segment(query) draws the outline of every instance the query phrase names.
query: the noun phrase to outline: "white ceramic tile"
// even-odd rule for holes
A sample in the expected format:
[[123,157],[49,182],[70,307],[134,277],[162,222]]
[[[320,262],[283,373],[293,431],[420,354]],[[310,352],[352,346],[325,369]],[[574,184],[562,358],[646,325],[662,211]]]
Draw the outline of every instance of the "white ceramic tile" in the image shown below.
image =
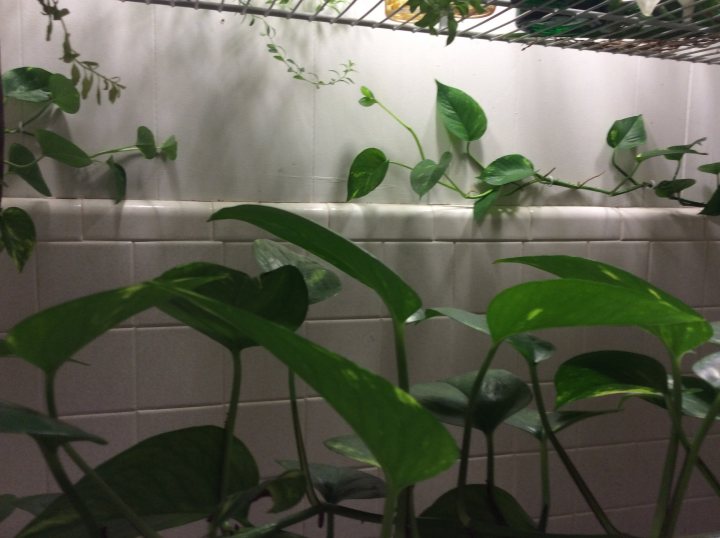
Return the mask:
[[[230,220],[220,220],[212,222],[213,228],[213,239],[221,241],[251,241],[261,238],[268,238],[273,239],[276,237],[266,232],[255,226],[242,221]],[[328,212],[326,204],[269,204],[275,207],[288,211],[301,216],[325,227],[328,226]],[[234,203],[213,203],[214,212],[227,207],[233,207],[240,204]]]
[[6,331],[23,319],[36,311],[38,299],[37,284],[37,261],[38,255],[36,250],[25,266],[21,274],[5,252],[0,253],[0,273],[3,283],[0,287],[0,302],[3,306],[0,310],[0,331]]
[[[287,399],[289,395],[288,380],[288,370],[284,363],[262,347],[254,347],[241,352],[241,380],[240,401],[245,402]],[[226,367],[225,401],[229,400],[230,396],[232,368],[228,363]],[[303,397],[307,391],[307,388],[301,379],[296,377],[296,392],[298,397]]]
[[616,527],[624,532],[634,536],[646,536],[650,535],[655,506],[653,505],[645,505],[641,506],[636,506],[619,509],[608,510],[607,515]]
[[330,229],[351,240],[428,240],[432,238],[433,232],[433,212],[430,206],[386,204],[330,204],[329,209]]
[[21,359],[13,357],[4,357],[0,362],[0,399],[17,404],[40,410],[45,410],[44,385],[44,379],[43,372],[37,367]]
[[355,465],[352,461],[331,451],[324,446],[324,441],[331,438],[352,433],[351,427],[321,398],[310,398],[305,401],[305,439],[308,457],[309,461],[341,466],[350,466]]
[[192,427],[210,425],[222,427],[227,413],[226,406],[219,405],[200,407],[188,407],[176,409],[152,410],[140,410],[137,414],[137,430],[138,440],[143,440],[162,433]]
[[0,467],[0,482],[4,492],[20,496],[38,494],[47,492],[47,474],[44,460],[36,443],[28,436],[3,434],[0,446],[0,455],[5,464]]
[[0,30],[4,36],[2,54],[2,71],[4,72],[22,65],[21,54],[22,41],[21,36],[21,4],[19,0],[9,0],[4,2],[0,6]]
[[[515,488],[517,501],[532,515],[538,517],[541,508],[540,501],[540,473],[539,454],[535,453],[514,455],[514,459],[517,471]],[[550,477],[551,515],[562,515],[575,513],[579,500],[579,493],[564,467],[554,452],[550,452],[549,457]]]
[[389,242],[384,244],[383,261],[403,278],[421,297],[423,304],[427,307],[452,305],[453,297],[453,287],[452,283],[454,259],[453,243],[401,243]]
[[59,371],[56,377],[56,395],[59,413],[63,415],[90,414],[117,411],[134,410],[136,406],[136,378],[133,333],[132,329],[117,329],[104,334],[84,348],[74,357],[79,363],[67,363]]
[[695,500],[688,500],[683,505],[683,510],[680,516],[677,529],[678,535],[692,535],[700,533],[714,533],[720,525],[720,519],[715,508],[717,505],[717,497],[708,498]]
[[212,228],[207,221],[212,211],[212,204],[196,202],[143,201],[129,200],[115,205],[111,201],[87,200],[83,202],[83,230],[85,240],[137,240],[141,241],[158,240],[210,240]]
[[17,199],[4,199],[4,207],[17,206],[27,211],[31,216],[35,225],[37,240],[44,242],[82,240],[82,204],[80,200],[38,199]]
[[588,258],[619,267],[641,278],[646,279],[648,270],[649,258],[649,242],[617,241],[599,242],[590,242],[588,246]]
[[37,248],[38,278],[38,299],[40,307],[43,308],[86,295],[132,284],[132,251],[130,243],[118,242],[98,242],[96,243],[40,243]]
[[530,240],[616,240],[620,238],[620,220],[617,211],[609,208],[595,207],[541,207],[530,209],[531,215]]
[[439,240],[464,241],[471,240],[496,241],[524,241],[530,239],[530,209],[522,207],[502,207],[496,208],[479,224],[474,221],[472,215],[472,209],[460,207],[442,206],[433,207],[435,227],[434,239]]
[[655,208],[624,208],[617,210],[621,213],[622,225],[622,240],[698,240],[703,238],[705,219],[697,215],[697,210],[670,208],[665,209]]
[[218,344],[208,338],[185,327],[164,327],[152,329],[138,329],[136,334],[137,342],[137,400],[139,409],[176,407],[218,404],[224,402],[224,386],[223,382],[225,362],[230,360],[228,352]]
[[707,255],[705,242],[652,242],[650,250],[649,281],[686,302],[691,306],[705,306],[703,281],[704,277],[703,272],[700,268],[705,268]]

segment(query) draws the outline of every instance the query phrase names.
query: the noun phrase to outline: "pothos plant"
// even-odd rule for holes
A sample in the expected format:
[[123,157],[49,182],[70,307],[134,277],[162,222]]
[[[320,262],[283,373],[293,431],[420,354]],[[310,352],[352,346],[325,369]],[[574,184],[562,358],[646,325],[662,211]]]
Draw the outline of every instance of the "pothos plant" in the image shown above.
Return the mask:
[[[534,185],[538,185],[596,192],[612,197],[620,196],[638,190],[651,190],[659,197],[675,200],[684,206],[699,207],[703,215],[720,215],[720,162],[703,164],[698,170],[715,176],[716,186],[714,193],[707,202],[691,200],[683,197],[682,191],[697,183],[695,179],[679,177],[683,158],[688,154],[705,155],[696,149],[705,139],[699,139],[689,144],[677,145],[659,149],[639,150],[648,141],[642,115],[629,117],[615,121],[607,133],[606,141],[612,152],[611,164],[619,177],[616,187],[608,189],[589,184],[595,177],[579,182],[560,180],[551,176],[552,171],[542,172],[536,169],[531,160],[521,154],[510,154],[502,156],[489,163],[483,163],[473,154],[471,146],[486,133],[488,122],[484,110],[471,96],[459,89],[437,82],[436,104],[437,114],[452,139],[460,143],[465,151],[458,155],[446,150],[438,157],[428,156],[416,132],[381,101],[366,87],[361,88],[362,97],[358,102],[365,107],[377,106],[409,132],[418,151],[419,161],[412,165],[388,158],[383,150],[372,147],[364,149],[354,158],[348,174],[347,201],[365,196],[382,184],[391,165],[408,169],[411,188],[421,197],[437,186],[453,190],[463,199],[474,201],[474,218],[481,222],[490,209],[504,198]],[[478,171],[475,188],[465,192],[447,172],[454,158],[469,161]],[[637,178],[640,167],[652,158],[662,158],[677,163],[672,177],[649,181]]]
[[[288,212],[267,206],[244,205],[218,210],[210,219],[248,222],[315,256],[313,260],[277,242],[258,241],[254,248],[263,273],[254,278],[228,267],[200,262],[176,267],[150,281],[87,296],[46,309],[19,322],[0,343],[0,356],[16,356],[43,372],[47,408],[42,412],[7,402],[0,403],[0,432],[29,435],[36,443],[63,493],[20,498],[8,493],[0,496],[0,518],[21,508],[37,515],[17,537],[159,537],[158,531],[206,519],[208,537],[299,537],[287,528],[306,520],[317,520],[333,538],[337,518],[350,518],[376,525],[373,536],[439,538],[474,536],[557,537],[546,530],[553,496],[549,486],[548,449],[553,447],[606,535],[623,535],[600,505],[557,436],[560,431],[606,412],[620,418],[621,409],[610,405],[606,411],[578,411],[567,407],[573,402],[612,395],[637,398],[667,411],[669,440],[650,536],[672,538],[690,477],[697,471],[720,496],[720,484],[698,453],[720,409],[720,352],[693,362],[694,375],[682,375],[683,365],[690,351],[707,342],[720,343],[720,331],[689,306],[632,274],[603,263],[567,256],[537,256],[497,260],[539,268],[559,278],[529,282],[504,290],[492,300],[485,315],[453,308],[424,306],[418,294],[394,272],[360,247],[319,225]],[[92,469],[74,447],[79,442],[104,443],[103,439],[59,420],[54,385],[57,372],[84,346],[117,324],[155,306],[225,347],[232,370],[232,388],[224,427],[198,426],[152,436]],[[338,280],[316,260],[323,260],[376,292],[388,310],[395,341],[395,377],[388,380],[297,334],[310,304],[338,292]],[[297,460],[279,462],[278,476],[261,482],[255,460],[241,439],[235,437],[244,351],[255,346],[263,346],[287,367],[292,426],[286,436],[297,448]],[[441,316],[477,331],[477,338],[489,340],[489,349],[475,370],[430,383],[411,385],[414,362],[405,349],[405,328]],[[542,328],[631,325],[658,337],[670,358],[670,372],[652,356],[615,350],[599,350],[566,359],[555,369],[556,405],[544,401],[538,378],[538,364],[553,358],[553,344],[530,334]],[[528,433],[538,441],[542,481],[537,486],[541,517],[533,520],[511,494],[495,484],[494,433],[508,424]],[[326,440],[326,447],[366,467],[377,467],[383,478],[354,468],[307,461],[295,387],[296,376],[308,384],[342,417],[353,433]],[[440,494],[429,507],[414,506],[413,486],[448,470],[459,461],[453,490]],[[471,438],[479,431],[487,442],[487,470],[482,483],[472,483],[468,470]],[[495,364],[499,348],[513,348],[526,362],[529,384]],[[255,525],[254,502],[270,496],[276,522]],[[382,514],[345,506],[346,499],[384,498]],[[76,484],[68,479],[65,456],[85,474]],[[443,424],[462,426],[460,447]],[[694,417],[699,425],[694,435],[688,435],[683,416]]]

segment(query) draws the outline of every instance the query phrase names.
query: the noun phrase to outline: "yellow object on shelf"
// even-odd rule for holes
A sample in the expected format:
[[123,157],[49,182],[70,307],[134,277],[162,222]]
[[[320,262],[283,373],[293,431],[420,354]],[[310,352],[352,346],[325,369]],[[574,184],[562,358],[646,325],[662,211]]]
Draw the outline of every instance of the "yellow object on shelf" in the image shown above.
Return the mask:
[[[406,0],[385,0],[385,15],[394,21],[401,22],[409,21],[420,17],[421,13],[418,11],[413,12],[407,5]],[[495,9],[495,5],[489,5],[479,12],[471,6],[469,8],[468,16],[464,18],[479,18],[491,15]],[[459,20],[464,17],[456,10],[455,14],[455,18]]]

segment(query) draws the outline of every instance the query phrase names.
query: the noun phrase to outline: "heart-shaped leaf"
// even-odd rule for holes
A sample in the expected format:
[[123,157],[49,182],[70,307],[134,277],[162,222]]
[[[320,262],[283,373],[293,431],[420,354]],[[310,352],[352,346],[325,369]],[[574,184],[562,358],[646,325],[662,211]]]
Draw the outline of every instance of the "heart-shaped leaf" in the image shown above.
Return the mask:
[[661,181],[654,189],[654,191],[657,196],[663,198],[669,198],[692,186],[697,182],[693,179],[675,179],[677,180]]
[[122,166],[115,162],[114,158],[111,155],[106,162],[113,179],[114,188],[115,194],[114,199],[115,203],[118,203],[125,199],[127,187],[127,176],[125,170]]
[[439,162],[437,163],[430,159],[423,160],[414,167],[410,175],[412,189],[421,197],[432,189],[444,175],[450,163],[453,155],[449,152],[445,152],[441,157]]
[[28,183],[31,187],[44,196],[51,196],[51,192],[44,179],[35,156],[31,150],[21,144],[15,143],[10,145],[8,157],[10,161],[9,172],[16,174]]
[[480,106],[474,99],[464,92],[436,81],[437,89],[436,104],[438,113],[444,125],[449,132],[460,140],[467,141],[477,140],[485,133],[487,126],[487,119],[484,112]]
[[54,440],[59,442],[78,441],[89,441],[99,444],[106,444],[106,441],[99,437],[85,432],[74,426],[42,414],[32,409],[8,402],[0,401],[0,432],[4,433],[25,434],[42,439]]
[[[572,425],[584,420],[595,417],[618,412],[620,409],[609,409],[611,410],[591,411],[555,411],[547,413],[547,418],[553,433],[557,433],[567,428]],[[539,440],[543,437],[544,429],[540,415],[537,410],[527,408],[519,411],[505,420],[505,423],[528,433]]]
[[385,178],[389,165],[389,161],[383,152],[376,148],[367,148],[356,156],[351,165],[348,177],[347,194],[346,200],[348,201],[365,196],[377,188]]
[[5,97],[28,102],[46,102],[50,100],[51,96],[49,86],[50,72],[44,69],[35,67],[20,67],[2,74],[2,84],[3,94]]
[[4,248],[16,266],[19,271],[22,271],[33,251],[36,243],[36,234],[34,224],[29,214],[22,209],[15,207],[10,207],[3,210],[0,214],[0,239]]
[[89,166],[93,162],[89,155],[71,141],[53,132],[39,128],[36,134],[37,140],[44,155],[67,165],[78,168]]
[[717,187],[710,199],[706,204],[704,209],[699,213],[708,216],[716,216],[720,215],[720,187]]
[[501,189],[493,189],[485,192],[483,197],[476,200],[473,206],[473,219],[478,223],[482,222],[501,194]]
[[[366,499],[383,498],[385,494],[385,482],[377,476],[351,468],[311,463],[309,469],[313,485],[328,503],[336,504],[348,499]],[[296,470],[300,468],[298,461],[279,461],[284,468]]]
[[480,174],[479,179],[490,185],[499,186],[525,179],[534,175],[534,167],[531,161],[519,154],[512,154],[498,158],[487,166]]
[[663,395],[667,392],[667,374],[663,366],[656,360],[647,356],[624,351],[597,351],[576,356],[560,365],[555,374],[556,404],[559,407],[578,400],[611,395],[628,395],[632,396]]
[[360,89],[363,97],[359,101],[360,104],[365,107],[370,107],[377,103],[377,101],[372,91],[368,88],[362,85]]
[[618,120],[613,123],[607,135],[607,143],[611,148],[620,149],[630,149],[645,143],[647,138],[642,115],[638,115]]
[[72,81],[63,75],[55,73],[50,75],[48,84],[53,103],[64,112],[72,114],[76,113],[80,107],[80,95]]
[[551,343],[529,334],[517,334],[508,338],[508,343],[531,365],[537,364],[552,357],[555,347]]
[[695,363],[692,368],[695,374],[717,390],[720,390],[720,352],[716,352],[703,358]]
[[178,145],[177,138],[173,135],[172,135],[164,141],[160,147],[160,152],[163,157],[171,161],[175,161],[177,159]]
[[720,174],[720,162],[714,162],[716,163],[711,163],[700,165],[698,168],[699,171],[711,174],[716,174],[714,175]]
[[325,440],[324,444],[328,449],[349,459],[368,465],[375,467],[380,468],[380,464],[362,439],[359,436],[352,434],[335,437]]
[[137,130],[136,145],[139,150],[146,159],[151,159],[157,156],[157,149],[154,135],[150,129],[144,126],[140,126]]

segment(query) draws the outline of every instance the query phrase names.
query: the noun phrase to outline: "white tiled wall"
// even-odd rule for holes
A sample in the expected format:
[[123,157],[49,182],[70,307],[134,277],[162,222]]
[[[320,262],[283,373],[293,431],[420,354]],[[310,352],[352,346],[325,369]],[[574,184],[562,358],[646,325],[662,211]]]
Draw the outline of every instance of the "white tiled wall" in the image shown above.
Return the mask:
[[[720,319],[720,300],[712,268],[720,247],[713,221],[684,210],[643,210],[603,207],[585,213],[576,208],[520,208],[510,213],[498,213],[481,226],[472,223],[471,209],[404,205],[318,204],[280,204],[350,236],[397,271],[418,290],[426,306],[456,306],[482,312],[498,290],[544,274],[514,264],[492,265],[494,259],[522,255],[558,253],[587,256],[618,265],[673,291],[713,319]],[[101,200],[38,202],[32,199],[10,199],[5,202],[27,208],[42,222],[60,222],[68,232],[40,227],[38,251],[20,276],[3,256],[0,265],[2,310],[0,333],[36,309],[86,293],[151,278],[175,264],[199,259],[226,264],[256,275],[250,244],[258,234],[251,226],[237,222],[205,223],[211,212],[228,204],[204,202],[126,202],[115,207]],[[87,365],[69,363],[58,375],[59,408],[65,418],[110,440],[109,447],[82,446],[89,460],[95,463],[155,433],[197,424],[222,424],[228,396],[229,363],[218,346],[157,312],[141,314],[87,346],[76,358]],[[629,402],[622,423],[611,416],[588,422],[560,434],[572,456],[623,531],[645,533],[653,497],[649,494],[662,461],[664,439],[669,427],[662,413],[639,402]],[[391,327],[383,308],[373,293],[345,277],[346,293],[313,307],[301,334],[384,375],[393,376]],[[237,434],[251,447],[265,475],[276,472],[275,459],[295,457],[293,446],[282,433],[289,420],[285,369],[266,352],[256,349],[246,354]],[[442,318],[407,330],[413,382],[430,381],[476,368],[489,343],[475,333]],[[531,514],[538,515],[536,442],[520,433],[503,427],[497,437],[500,485],[517,496]],[[22,494],[57,489],[44,471],[34,446],[21,438],[7,436],[0,441],[0,490]],[[589,349],[614,347],[653,354],[661,352],[652,338],[634,329],[552,330],[541,334],[558,345],[558,361]],[[327,462],[342,462],[321,445],[324,438],[348,432],[342,421],[312,392],[300,385],[301,409],[311,458]],[[598,531],[593,519],[555,458],[553,530],[571,533]],[[42,409],[41,375],[17,359],[0,361],[0,397]],[[694,482],[682,530],[697,532],[720,527],[717,507],[703,481]],[[440,487],[453,483],[448,474],[418,488],[419,503],[429,503]],[[485,449],[479,437],[473,444],[473,479],[482,481]],[[524,366],[512,353],[500,352],[496,366],[524,375]],[[0,536],[11,536],[24,520],[16,516],[0,526]],[[353,530],[343,527],[343,538],[372,536],[371,527]],[[549,398],[553,368],[552,363],[539,372]],[[719,438],[713,437],[706,456],[714,468],[720,463],[712,448]],[[307,536],[323,536],[307,526]]]

